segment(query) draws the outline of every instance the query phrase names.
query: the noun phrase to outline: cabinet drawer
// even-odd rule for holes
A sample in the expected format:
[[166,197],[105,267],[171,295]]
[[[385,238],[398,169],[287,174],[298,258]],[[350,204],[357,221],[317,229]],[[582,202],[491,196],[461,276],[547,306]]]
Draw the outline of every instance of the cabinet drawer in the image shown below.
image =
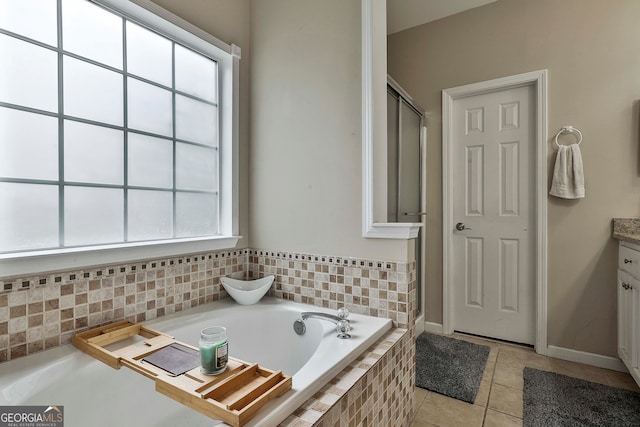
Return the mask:
[[618,265],[619,269],[627,272],[636,278],[640,278],[640,252],[625,246],[620,245],[619,250]]

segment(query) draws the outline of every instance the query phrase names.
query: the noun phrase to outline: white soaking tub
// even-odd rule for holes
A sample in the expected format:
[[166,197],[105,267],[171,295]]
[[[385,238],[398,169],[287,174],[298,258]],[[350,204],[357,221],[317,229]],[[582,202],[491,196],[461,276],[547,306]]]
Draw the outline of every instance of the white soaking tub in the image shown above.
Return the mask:
[[[332,310],[265,297],[259,304],[247,306],[238,305],[230,299],[207,304],[143,323],[150,327],[173,336],[179,341],[197,346],[201,329],[214,325],[227,326],[230,356],[249,362],[256,362],[269,369],[280,370],[293,377],[292,390],[266,404],[247,425],[252,426],[273,426],[282,421],[391,328],[391,320],[353,314],[349,316],[352,326],[351,339],[337,339],[334,323],[317,319],[306,319],[307,333],[299,337],[293,330],[293,323],[305,311],[336,313]],[[64,405],[65,427],[132,426],[213,426],[221,423],[184,406],[155,391],[153,381],[125,367],[115,370],[77,349],[70,344],[0,364],[0,405]]]

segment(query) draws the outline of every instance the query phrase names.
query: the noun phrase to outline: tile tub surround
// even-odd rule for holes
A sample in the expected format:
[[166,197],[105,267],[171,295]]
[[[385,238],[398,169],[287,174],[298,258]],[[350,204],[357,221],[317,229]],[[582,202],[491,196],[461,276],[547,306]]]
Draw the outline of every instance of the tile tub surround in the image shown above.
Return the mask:
[[219,282],[219,277],[244,272],[247,258],[245,250],[236,250],[141,262],[124,265],[100,267],[77,271],[51,274],[22,278],[0,279],[0,362],[10,360],[70,342],[73,334],[92,327],[124,319],[136,322],[141,322],[219,299],[228,296]]
[[282,425],[290,426],[381,425],[408,425],[414,413],[415,342],[415,263],[399,263],[316,255],[243,249],[196,255],[22,278],[0,279],[0,362],[68,343],[75,333],[94,326],[122,319],[143,321],[226,297],[226,293],[219,282],[219,277],[231,275],[253,278],[272,273],[276,275],[275,286],[269,291],[273,296],[330,308],[345,306],[352,312],[391,318],[398,327],[388,333],[291,415]]
[[271,274],[275,276],[275,286],[269,291],[272,296],[327,308],[336,309],[343,306],[355,313],[392,319],[395,327],[408,328],[414,325],[416,308],[416,294],[415,283],[416,267],[415,263],[376,261],[352,258],[307,254],[279,252],[252,249],[248,251],[249,278],[256,278]]
[[275,286],[269,291],[273,296],[333,309],[344,306],[354,313],[390,318],[397,327],[371,347],[282,423],[283,426],[299,427],[316,426],[321,427],[383,425],[408,426],[414,414],[415,376],[415,263],[384,262],[349,258],[255,250],[249,250],[249,276],[254,278],[270,274],[276,275]]
[[280,426],[295,427],[303,427],[318,426],[322,427],[345,426],[408,426],[414,414],[415,347],[410,331],[398,328],[391,331],[368,349],[355,361],[306,402],[283,422]]
[[269,252],[251,249],[236,250],[193,255],[176,258],[155,260],[20,278],[0,278],[0,362],[10,360],[70,342],[74,334],[86,329],[119,320],[144,321],[226,297],[226,293],[219,282],[219,277],[233,274],[248,278],[272,273],[276,275],[275,286],[270,292],[273,296],[324,307],[334,308],[345,305],[351,312],[393,319],[397,327],[413,329],[415,306],[415,263],[400,263],[282,252]]

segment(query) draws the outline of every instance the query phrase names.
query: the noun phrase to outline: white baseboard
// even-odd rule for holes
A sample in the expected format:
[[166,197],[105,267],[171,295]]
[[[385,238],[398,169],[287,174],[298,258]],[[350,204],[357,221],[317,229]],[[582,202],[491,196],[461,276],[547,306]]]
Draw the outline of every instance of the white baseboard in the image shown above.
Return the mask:
[[443,325],[438,323],[424,321],[424,331],[431,333],[439,334],[443,334]]
[[416,319],[415,324],[415,335],[416,337],[420,335],[420,334],[424,332],[424,324],[425,326],[424,318],[424,314],[422,314]]
[[553,346],[547,346],[547,356],[569,361],[581,363],[603,368],[623,372],[628,372],[627,368],[619,358],[607,356],[570,349]]

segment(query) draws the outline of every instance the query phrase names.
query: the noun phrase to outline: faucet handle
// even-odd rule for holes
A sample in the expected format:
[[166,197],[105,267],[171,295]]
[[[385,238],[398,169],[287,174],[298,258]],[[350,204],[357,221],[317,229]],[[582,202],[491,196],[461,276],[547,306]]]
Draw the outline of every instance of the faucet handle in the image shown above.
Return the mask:
[[341,339],[347,339],[352,337],[349,333],[351,331],[351,327],[350,323],[347,319],[343,319],[339,321],[338,321],[336,325],[336,332],[339,332],[338,333],[337,337]]
[[348,309],[345,307],[340,307],[337,311],[337,316],[341,319],[347,319],[347,318],[349,315],[350,314]]

